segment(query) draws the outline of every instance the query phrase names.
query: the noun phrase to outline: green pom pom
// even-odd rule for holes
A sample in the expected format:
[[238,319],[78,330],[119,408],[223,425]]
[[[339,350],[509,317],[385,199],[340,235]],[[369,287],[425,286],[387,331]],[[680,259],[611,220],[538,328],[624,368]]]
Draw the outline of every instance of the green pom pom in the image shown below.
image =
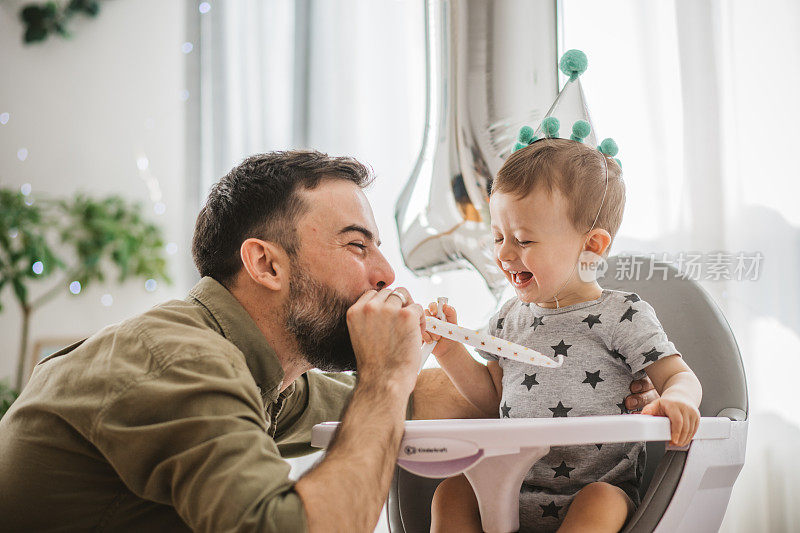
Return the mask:
[[560,123],[557,118],[553,117],[546,117],[542,122],[541,128],[547,138],[557,138],[559,133]]
[[512,151],[512,153],[517,151],[518,150],[527,146],[527,144],[524,144],[520,142],[516,142]]
[[622,167],[621,162],[618,158],[614,158],[614,160],[620,168]]
[[534,133],[534,129],[529,126],[523,126],[519,132],[518,139],[520,143],[528,144],[530,143]]
[[619,149],[615,141],[611,138],[607,138],[603,140],[598,148],[599,151],[610,157],[613,157],[617,155]]
[[559,67],[562,73],[570,77],[570,79],[575,79],[584,72],[585,72],[588,66],[588,57],[580,50],[573,49],[564,53],[559,63]]
[[572,134],[573,140],[582,140],[586,138],[591,132],[591,127],[587,121],[581,120],[577,120],[573,125],[572,130]]
[[539,140],[539,137],[535,135],[533,135],[528,144],[532,144],[536,141]]

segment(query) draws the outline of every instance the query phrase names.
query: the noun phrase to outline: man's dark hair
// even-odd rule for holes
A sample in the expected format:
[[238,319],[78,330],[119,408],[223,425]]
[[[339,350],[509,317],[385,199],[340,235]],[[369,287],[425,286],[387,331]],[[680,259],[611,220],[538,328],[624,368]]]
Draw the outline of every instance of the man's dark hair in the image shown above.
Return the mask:
[[349,180],[363,189],[372,182],[373,176],[371,169],[351,157],[332,157],[318,151],[298,151],[273,152],[251,156],[234,168],[212,187],[205,204],[198,215],[193,236],[192,251],[195,264],[201,275],[211,277],[224,285],[229,285],[242,266],[240,255],[241,244],[248,238],[257,238],[279,244],[291,257],[295,255],[298,245],[296,222],[308,207],[298,193],[299,189],[314,189],[322,180],[335,179]]

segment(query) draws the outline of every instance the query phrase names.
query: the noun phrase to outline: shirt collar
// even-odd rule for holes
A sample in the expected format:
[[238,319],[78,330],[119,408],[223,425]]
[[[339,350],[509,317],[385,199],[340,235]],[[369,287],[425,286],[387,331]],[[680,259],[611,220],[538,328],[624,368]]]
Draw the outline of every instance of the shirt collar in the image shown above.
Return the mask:
[[276,354],[252,318],[240,303],[222,284],[210,277],[203,277],[190,291],[190,297],[207,309],[219,326],[222,335],[239,349],[243,353],[248,367],[263,396],[271,402],[277,400],[284,373]]

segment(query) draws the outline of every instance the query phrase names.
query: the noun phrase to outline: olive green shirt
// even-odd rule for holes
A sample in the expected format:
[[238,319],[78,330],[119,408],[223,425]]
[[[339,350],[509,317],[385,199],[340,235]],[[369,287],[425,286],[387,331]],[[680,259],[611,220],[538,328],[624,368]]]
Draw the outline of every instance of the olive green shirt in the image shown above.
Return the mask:
[[279,394],[284,373],[274,352],[248,313],[224,287],[209,277],[196,284],[185,301],[168,301],[133,319],[106,328],[88,339],[60,351],[38,365],[24,391],[0,423],[0,530],[12,531],[98,530],[103,531],[236,531],[291,532],[307,530],[306,516],[284,458],[310,453],[310,427],[319,422],[339,419],[356,380],[352,375],[308,372]]

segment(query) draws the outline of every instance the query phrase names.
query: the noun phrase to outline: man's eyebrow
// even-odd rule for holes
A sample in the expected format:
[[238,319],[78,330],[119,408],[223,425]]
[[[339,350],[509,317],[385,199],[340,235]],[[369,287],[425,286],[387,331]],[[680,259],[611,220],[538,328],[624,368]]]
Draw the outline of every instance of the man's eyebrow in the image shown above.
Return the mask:
[[372,231],[362,226],[355,224],[351,224],[341,229],[339,232],[340,235],[345,233],[352,232],[358,232],[363,234],[366,239],[371,241],[375,241],[377,246],[380,246],[381,242],[375,236]]

